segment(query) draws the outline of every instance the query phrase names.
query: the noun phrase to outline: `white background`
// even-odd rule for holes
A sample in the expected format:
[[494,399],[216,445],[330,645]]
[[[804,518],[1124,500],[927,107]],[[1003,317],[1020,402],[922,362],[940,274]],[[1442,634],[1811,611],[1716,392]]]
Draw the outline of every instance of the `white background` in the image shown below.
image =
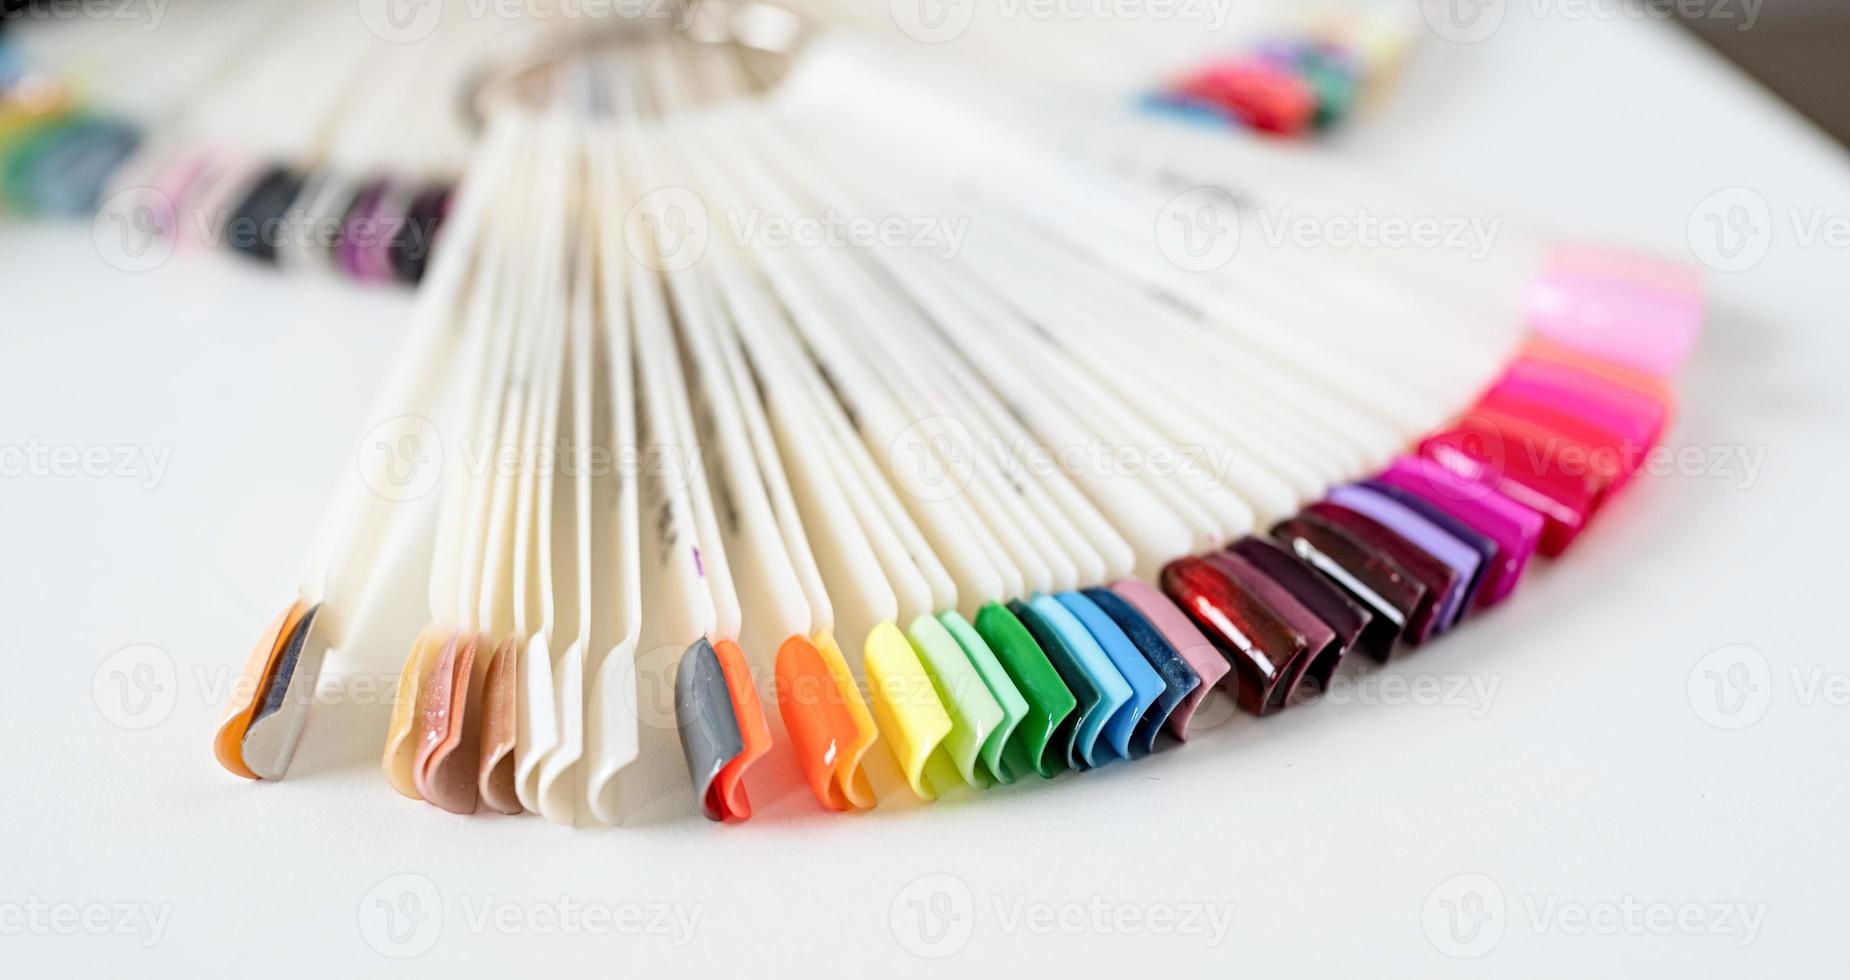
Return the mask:
[[[1341,138],[1342,149],[1425,186],[1540,213],[1586,235],[1688,256],[1691,213],[1713,192],[1741,185],[1764,196],[1773,217],[1767,258],[1749,272],[1715,276],[1712,324],[1685,375],[1675,445],[1765,454],[1754,481],[1742,471],[1643,480],[1610,509],[1567,560],[1536,572],[1507,606],[1366,680],[1429,677],[1495,688],[1462,704],[1409,704],[1380,687],[1257,723],[1241,718],[1150,760],[921,808],[893,798],[861,818],[821,814],[787,768],[774,768],[749,825],[714,827],[675,800],[672,817],[617,831],[566,831],[533,818],[457,818],[395,796],[375,768],[384,707],[320,709],[289,781],[254,786],[220,772],[207,750],[225,680],[290,591],[320,508],[394,349],[408,301],[398,293],[280,278],[212,257],[181,254],[156,273],[124,274],[101,261],[84,226],[0,228],[0,432],[6,445],[146,446],[170,455],[162,479],[0,479],[0,775],[0,973],[195,977],[199,975],[372,976],[446,969],[569,976],[833,972],[919,976],[935,965],[913,949],[1036,976],[1161,974],[1177,967],[1404,976],[1551,976],[1592,966],[1602,975],[1815,976],[1837,962],[1850,891],[1848,706],[1810,687],[1844,677],[1843,618],[1850,252],[1801,243],[1788,215],[1850,216],[1846,155],[1693,41],[1660,22],[1575,19],[1513,2],[1501,28],[1482,44],[1425,43],[1390,104]],[[1627,903],[1744,904],[1764,918],[1751,945],[1740,932],[1576,934],[1566,916]],[[1019,910],[1107,902],[1107,924],[1232,903],[1232,929],[1216,947],[1201,935],[1127,936],[1079,920],[1076,935],[1042,936],[1013,918]],[[663,936],[534,936],[563,896],[575,904],[675,903],[698,923],[685,949]],[[160,941],[19,927],[32,900],[50,906],[149,903],[166,919]],[[126,729],[113,676],[137,643],[157,646],[172,667],[144,730]],[[428,881],[422,930],[399,948],[384,942],[379,899]],[[1450,908],[1472,884],[1490,904],[1470,960],[1447,956]],[[469,922],[487,900],[535,917],[513,935]],[[1749,680],[1745,712],[1723,713],[1709,669]],[[1710,652],[1736,643],[1753,647],[1735,676]],[[403,965],[375,950],[405,951],[431,949]]]

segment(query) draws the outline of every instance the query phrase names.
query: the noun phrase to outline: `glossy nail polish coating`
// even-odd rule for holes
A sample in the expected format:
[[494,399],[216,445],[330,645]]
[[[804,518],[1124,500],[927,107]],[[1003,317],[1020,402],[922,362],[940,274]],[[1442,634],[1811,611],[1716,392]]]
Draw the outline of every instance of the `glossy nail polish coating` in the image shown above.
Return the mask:
[[960,778],[971,787],[984,788],[990,783],[980,763],[980,752],[1003,719],[1003,712],[957,642],[938,619],[922,613],[906,626],[905,633],[929,678],[937,698],[950,718],[951,729],[939,748],[952,763]]
[[[1390,625],[1385,629],[1371,629],[1375,616],[1330,580],[1323,576],[1276,541],[1249,535],[1234,543],[1231,550],[1288,591],[1332,630],[1339,648],[1338,657],[1353,649],[1359,649],[1380,661],[1388,657],[1398,632]],[[1307,672],[1307,679],[1316,681],[1320,690],[1326,690],[1337,661],[1333,661],[1326,673],[1314,662]]]
[[1480,531],[1496,543],[1497,552],[1478,590],[1479,606],[1495,604],[1512,591],[1539,544],[1544,522],[1540,515],[1506,497],[1483,482],[1457,474],[1429,459],[1416,456],[1401,456],[1376,478],[1378,483],[1394,486],[1428,501]]
[[1303,514],[1275,525],[1270,534],[1301,560],[1331,580],[1372,612],[1373,617],[1361,645],[1362,650],[1385,659],[1384,649],[1391,651],[1392,644],[1370,638],[1370,633],[1383,630],[1396,639],[1434,602],[1423,583],[1395,562],[1354,538],[1346,531],[1311,515]]
[[1363,481],[1358,485],[1389,499],[1411,511],[1470,549],[1477,558],[1477,569],[1468,591],[1467,609],[1483,606],[1483,592],[1488,577],[1497,563],[1499,551],[1496,541],[1466,522],[1415,493],[1398,486],[1375,479]]
[[1214,687],[1231,674],[1231,665],[1174,602],[1155,588],[1139,579],[1127,578],[1113,583],[1110,590],[1133,607],[1158,631],[1200,681],[1171,712],[1168,723],[1171,734],[1179,740],[1186,740],[1189,724],[1196,710]]
[[955,641],[1001,711],[1001,718],[988,735],[980,750],[979,770],[987,779],[999,782],[1012,782],[1014,778],[1003,758],[1006,747],[1029,710],[1027,702],[1008,675],[998,658],[971,623],[954,610],[938,614],[937,619]]
[[1162,680],[1125,632],[1088,597],[1078,592],[1061,592],[1054,597],[1084,628],[1130,687],[1130,699],[1107,721],[1104,735],[1119,758],[1131,758],[1133,737],[1145,714],[1165,690]]
[[1533,337],[1523,343],[1518,361],[1539,361],[1570,368],[1631,389],[1664,405],[1667,414],[1673,414],[1677,401],[1675,392],[1663,377],[1596,358],[1556,342],[1540,337]]
[[1236,553],[1223,551],[1205,556],[1209,563],[1226,575],[1235,585],[1255,598],[1304,640],[1305,652],[1289,666],[1285,678],[1274,690],[1275,707],[1283,707],[1299,699],[1299,686],[1307,676],[1321,678],[1312,682],[1316,689],[1305,693],[1320,693],[1335,670],[1342,653],[1332,628],[1301,603],[1286,589]]
[[[1108,724],[1131,700],[1132,690],[1097,643],[1073,615],[1054,597],[1038,593],[1025,603],[1017,603],[1016,613],[1042,646],[1070,688],[1079,694],[1080,708],[1074,728],[1072,757],[1080,769],[1095,767],[1107,760],[1099,748]],[[1079,693],[1075,685],[1086,685],[1096,692],[1096,700],[1088,704],[1087,696]]]
[[1462,476],[1483,482],[1506,496],[1540,514],[1545,521],[1540,546],[1543,555],[1559,555],[1581,531],[1598,502],[1597,484],[1585,475],[1572,474],[1553,464],[1551,453],[1560,446],[1559,437],[1531,424],[1473,416],[1459,419],[1423,441],[1419,453]]
[[1460,588],[1448,593],[1439,613],[1439,628],[1448,629],[1458,621],[1472,602],[1482,563],[1479,552],[1411,509],[1371,489],[1358,485],[1333,487],[1328,496],[1328,501],[1368,517],[1401,537],[1421,551],[1442,562],[1459,576]]
[[712,646],[724,675],[741,743],[741,751],[721,769],[715,780],[715,788],[723,819],[733,821],[747,820],[753,810],[743,780],[747,770],[770,750],[772,739],[753,677],[742,650],[734,640],[722,640]]
[[689,646],[683,655],[676,674],[675,687],[675,714],[686,764],[696,794],[708,819],[718,821],[724,818],[725,811],[716,782],[720,770],[743,752],[743,743],[731,702],[725,675],[717,654],[710,642],[703,637]]
[[1267,714],[1281,704],[1280,686],[1288,687],[1302,671],[1302,661],[1309,653],[1309,641],[1251,593],[1241,587],[1206,559],[1190,557],[1173,561],[1160,573],[1164,589],[1231,661],[1237,676],[1236,701],[1242,709],[1258,715]]
[[1595,407],[1606,416],[1629,419],[1638,427],[1642,442],[1654,446],[1659,442],[1670,418],[1672,405],[1659,397],[1667,393],[1638,379],[1631,383],[1556,360],[1524,355],[1510,364],[1501,383],[1531,385],[1548,388],[1578,400],[1581,404]]
[[1168,723],[1174,712],[1202,682],[1200,678],[1158,629],[1130,603],[1113,591],[1103,588],[1084,589],[1083,594],[1117,625],[1145,659],[1163,685],[1163,689],[1138,721],[1133,737],[1133,748],[1141,754],[1153,751],[1158,732]]
[[1068,767],[1067,758],[1070,722],[1078,710],[1078,701],[1039,644],[1013,611],[993,601],[979,608],[974,627],[996,656],[1026,702],[1029,710],[1004,750],[1004,760],[1016,778],[1032,770],[1047,779]]
[[1550,446],[1552,452],[1548,460],[1557,463],[1564,471],[1583,474],[1596,483],[1599,503],[1628,480],[1642,461],[1644,448],[1620,432],[1604,428],[1556,405],[1513,395],[1506,389],[1494,389],[1483,396],[1473,412],[1498,423],[1513,418],[1538,427],[1558,437]]
[[[841,790],[839,772],[845,764],[851,771],[859,769],[859,761],[876,738],[872,721],[857,689],[844,691],[827,659],[809,638],[795,634],[780,644],[775,663],[777,704],[795,754],[815,798],[827,809],[838,811],[857,809],[857,802]],[[858,711],[848,703],[851,698],[858,704]]]
[[1460,601],[1466,581],[1453,569],[1372,518],[1328,501],[1320,501],[1306,507],[1301,516],[1322,520],[1340,528],[1411,574],[1425,585],[1430,602],[1408,625],[1402,636],[1410,645],[1418,645],[1443,631],[1449,625],[1443,616]]
[[1548,380],[1548,369],[1523,371],[1514,366],[1482,397],[1487,404],[1517,406],[1538,405],[1569,414],[1618,438],[1626,447],[1630,471],[1637,469],[1637,459],[1656,444],[1661,434],[1664,418],[1660,405],[1645,398],[1611,385],[1576,385],[1568,379]]

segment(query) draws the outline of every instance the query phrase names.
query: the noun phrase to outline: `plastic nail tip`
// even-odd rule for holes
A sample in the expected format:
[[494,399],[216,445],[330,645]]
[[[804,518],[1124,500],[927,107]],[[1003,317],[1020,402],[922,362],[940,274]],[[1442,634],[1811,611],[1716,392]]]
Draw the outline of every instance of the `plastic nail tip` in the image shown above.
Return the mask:
[[1495,542],[1497,551],[1478,591],[1479,606],[1496,604],[1513,590],[1539,544],[1544,522],[1539,514],[1515,502],[1480,481],[1461,476],[1431,460],[1415,456],[1401,456],[1375,479],[1421,497],[1477,529]]
[[1595,420],[1596,409],[1566,403],[1542,390],[1504,383],[1484,393],[1475,410],[1495,422],[1499,416],[1517,416],[1560,434],[1564,443],[1556,449],[1564,463],[1583,468],[1603,485],[1600,502],[1619,491],[1643,465],[1648,447],[1633,424],[1624,420]]
[[1240,120],[1232,114],[1201,99],[1174,92],[1152,92],[1140,98],[1138,106],[1142,111],[1154,115],[1167,117],[1181,122],[1217,130],[1242,127]]
[[[1053,596],[1040,592],[1014,610],[1042,646],[1070,688],[1079,681],[1090,685],[1097,695],[1088,712],[1086,697],[1080,697],[1080,712],[1073,728],[1072,755],[1075,769],[1095,768],[1107,761],[1099,746],[1109,743],[1107,734],[1114,719],[1128,710],[1133,697],[1133,689],[1081,622]],[[1135,722],[1133,715],[1123,729],[1126,746]]]
[[481,636],[459,634],[446,648],[434,669],[431,681],[425,688],[420,722],[421,736],[414,777],[422,799],[449,812],[471,815],[479,808],[479,711],[469,702],[474,660],[481,644]]
[[1519,358],[1505,369],[1505,373],[1484,397],[1501,397],[1548,406],[1615,434],[1645,448],[1655,444],[1661,436],[1666,414],[1661,404],[1636,391],[1566,367]]
[[1644,449],[1636,438],[1628,436],[1629,424],[1621,422],[1615,427],[1588,419],[1589,411],[1571,407],[1559,401],[1518,395],[1505,388],[1496,388],[1482,396],[1473,412],[1498,424],[1511,417],[1558,435],[1559,439],[1551,451],[1565,471],[1583,473],[1594,481],[1601,504],[1628,481],[1643,461]]
[[832,787],[831,797],[847,808],[863,810],[873,808],[877,801],[864,768],[866,755],[879,739],[878,729],[870,708],[833,635],[826,631],[820,631],[811,638],[811,645],[834,681],[833,689],[850,723],[850,728],[833,728],[839,734],[838,753],[833,757],[830,772]]
[[1170,563],[1160,573],[1164,591],[1179,604],[1234,665],[1236,704],[1255,716],[1268,714],[1282,703],[1281,684],[1287,691],[1300,675],[1308,653],[1308,641],[1210,561],[1199,557],[1186,557]]
[[281,657],[276,658],[262,701],[253,713],[239,749],[245,765],[261,779],[280,780],[286,775],[314,700],[327,648],[326,634],[315,629],[320,605],[307,610],[285,640]]
[[1654,399],[1664,406],[1667,412],[1673,412],[1678,402],[1675,392],[1664,378],[1642,371],[1600,359],[1542,337],[1532,337],[1525,341],[1519,351],[1518,361],[1538,361],[1572,369],[1631,389]]
[[1154,751],[1158,733],[1169,726],[1176,710],[1203,684],[1201,678],[1161,632],[1133,605],[1115,592],[1104,588],[1090,588],[1082,591],[1129,639],[1161,682],[1163,688],[1142,715],[1133,734],[1132,744],[1134,751],[1144,754]]
[[779,645],[775,660],[775,699],[794,754],[814,797],[824,807],[838,812],[854,808],[835,788],[834,766],[848,744],[856,739],[857,729],[825,661],[808,638],[795,634]]
[[1270,533],[1297,557],[1328,578],[1369,609],[1373,617],[1358,648],[1383,660],[1409,624],[1433,603],[1424,585],[1408,571],[1351,536],[1348,532],[1305,514],[1279,523]]
[[922,800],[935,800],[939,794],[927,766],[952,728],[952,721],[936,693],[925,668],[908,640],[890,620],[878,624],[866,639],[864,660],[870,689],[874,716],[885,740],[914,793]]
[[1674,373],[1688,357],[1703,326],[1704,302],[1700,292],[1685,288],[1683,279],[1623,265],[1601,270],[1584,262],[1555,263],[1531,284],[1526,301],[1528,324],[1539,334],[1594,357],[1663,377]]
[[981,768],[980,753],[1003,720],[1003,711],[957,641],[937,619],[922,613],[909,626],[906,633],[951,721],[951,730],[939,746],[965,783],[977,788],[985,788],[991,783]]
[[[777,705],[796,758],[813,795],[822,806],[833,811],[846,811],[858,808],[840,789],[836,769],[862,737],[845,696],[819,650],[808,638],[794,634],[779,646],[775,662]],[[874,741],[870,722],[862,752]],[[858,687],[853,696],[859,699]]]
[[1228,60],[1209,66],[1176,86],[1179,93],[1224,109],[1248,126],[1261,131],[1285,135],[1299,135],[1310,129],[1318,111],[1316,95],[1302,79],[1261,62],[1246,60]]
[[1006,746],[1028,713],[1028,704],[993,651],[969,621],[956,611],[946,611],[937,615],[938,622],[955,641],[997,705],[1002,717],[993,727],[980,748],[979,771],[988,782],[1013,782],[1014,775],[1004,760]]
[[1472,551],[1477,560],[1476,572],[1468,589],[1466,607],[1459,615],[1467,615],[1471,609],[1480,608],[1484,605],[1482,594],[1488,576],[1497,564],[1499,552],[1497,542],[1474,527],[1435,504],[1406,489],[1378,480],[1366,480],[1357,485],[1390,500],[1417,515]]
[[333,248],[333,256],[338,267],[349,276],[363,279],[365,271],[361,252],[366,242],[371,240],[371,234],[361,230],[370,228],[375,223],[378,211],[389,186],[385,180],[375,180],[359,189],[343,214],[340,234]]
[[1054,732],[1048,749],[1058,759],[1057,765],[1042,764],[1043,775],[1050,769],[1084,770],[1090,765],[1081,747],[1092,743],[1081,740],[1088,736],[1094,741],[1110,711],[1103,707],[1104,697],[1097,679],[1080,665],[1077,654],[1040,611],[1019,600],[1009,602],[1009,610],[1031,636],[1034,643],[1057,672],[1060,682],[1075,700],[1075,706]]
[[283,224],[288,208],[300,196],[304,183],[303,177],[286,168],[278,166],[265,171],[231,213],[226,226],[226,242],[234,249],[266,263],[275,263],[278,242],[276,232]]
[[[1303,641],[1304,652],[1289,663],[1271,695],[1275,699],[1272,708],[1284,707],[1302,699],[1303,694],[1319,694],[1326,689],[1327,678],[1333,675],[1343,652],[1332,627],[1325,623],[1286,589],[1236,553],[1223,551],[1204,556],[1209,563],[1260,604]],[[1314,690],[1302,691],[1301,686],[1307,677],[1313,679]]]
[[1339,528],[1413,576],[1425,585],[1430,602],[1409,623],[1402,636],[1409,645],[1417,646],[1443,632],[1450,623],[1445,617],[1449,611],[1458,608],[1467,581],[1457,571],[1374,519],[1351,509],[1324,500],[1306,507],[1299,517],[1322,521]]
[[1669,406],[1644,390],[1562,363],[1520,356],[1508,366],[1498,386],[1510,385],[1525,389],[1539,389],[1555,393],[1556,397],[1577,403],[1590,417],[1606,420],[1614,429],[1623,426],[1649,448],[1660,441],[1670,417]]
[[1569,472],[1556,455],[1564,440],[1534,424],[1467,415],[1420,443],[1420,454],[1464,477],[1481,481],[1544,517],[1544,527],[1539,549],[1543,555],[1554,556],[1563,552],[1580,533],[1598,502],[1599,482],[1589,474]]
[[516,794],[515,777],[516,706],[519,646],[514,637],[509,636],[495,649],[484,675],[482,695],[481,747],[479,753],[478,791],[481,802],[490,809],[503,814],[520,814],[524,809]]
[[[1055,598],[1083,627],[1130,687],[1130,700],[1107,723],[1104,735],[1120,758],[1131,758],[1134,748],[1147,754],[1151,747],[1136,738],[1152,708],[1168,689],[1163,680],[1123,628],[1090,598],[1082,593],[1069,591],[1057,594]],[[1152,740],[1155,726],[1151,726]]]
[[980,607],[973,627],[995,655],[1027,705],[1026,713],[1004,748],[1003,761],[1011,780],[1032,772],[1049,779],[1070,765],[1068,758],[1070,735],[1067,726],[1078,711],[1078,699],[1065,683],[1050,659],[1015,612],[993,601]]
[[706,818],[716,821],[723,820],[725,812],[717,782],[720,771],[745,750],[732,704],[726,677],[717,652],[707,639],[702,638],[687,647],[678,666],[675,683],[675,714],[684,756],[692,785]]
[[1124,599],[1161,633],[1199,679],[1199,683],[1170,713],[1168,724],[1171,734],[1179,740],[1186,740],[1190,721],[1211,690],[1231,673],[1231,665],[1176,604],[1151,585],[1138,579],[1126,578],[1112,584],[1111,591]]
[[1447,594],[1438,612],[1440,626],[1448,630],[1459,621],[1472,604],[1483,565],[1482,557],[1477,550],[1410,508],[1377,491],[1358,485],[1333,487],[1326,498],[1331,502],[1369,518],[1451,569],[1457,577],[1458,587]]
[[1666,293],[1700,300],[1704,293],[1704,283],[1700,270],[1686,262],[1656,257],[1627,249],[1585,244],[1558,246],[1549,257],[1549,270],[1578,275],[1602,276],[1621,279]]
[[749,666],[736,641],[723,640],[713,645],[725,679],[742,747],[740,753],[722,767],[715,780],[714,790],[724,820],[740,821],[750,818],[752,809],[743,778],[751,766],[769,752],[772,738]]
[[428,264],[432,247],[441,223],[446,215],[450,201],[450,190],[446,187],[433,187],[422,192],[410,205],[405,223],[392,240],[390,251],[390,265],[394,276],[398,281],[414,285],[420,281]]
[[298,600],[271,622],[259,639],[231,690],[226,713],[214,737],[214,753],[221,766],[233,774],[248,779],[260,778],[244,764],[242,751],[243,739],[255,711],[265,694],[271,673],[281,653],[284,641],[306,611],[306,605]]
[[426,626],[419,634],[402,667],[382,758],[382,768],[389,784],[403,796],[416,800],[423,800],[414,776],[423,692],[443,651],[453,642],[456,633],[444,631],[434,626]]
[[1333,657],[1320,658],[1308,667],[1301,685],[1314,684],[1317,691],[1326,691],[1342,657],[1366,642],[1374,646],[1364,651],[1379,660],[1388,656],[1395,638],[1393,632],[1368,629],[1375,618],[1372,613],[1281,545],[1268,539],[1250,536],[1233,543],[1230,549],[1285,590],[1333,631],[1336,646]]
[[96,211],[101,189],[113,171],[135,149],[141,134],[134,128],[113,120],[82,117],[53,144],[47,146],[34,162],[32,193],[39,211],[46,214],[80,216]]
[[10,145],[0,145],[0,199],[22,212],[31,213],[37,209],[38,203],[32,196],[34,178],[38,171],[38,163],[75,123],[80,118],[67,113],[28,121],[16,134]]

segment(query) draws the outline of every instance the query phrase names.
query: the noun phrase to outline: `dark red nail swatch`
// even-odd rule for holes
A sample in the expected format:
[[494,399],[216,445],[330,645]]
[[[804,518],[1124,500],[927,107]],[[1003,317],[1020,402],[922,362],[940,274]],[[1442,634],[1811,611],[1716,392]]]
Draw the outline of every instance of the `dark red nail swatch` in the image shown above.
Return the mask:
[[[1412,574],[1341,529],[1309,514],[1282,521],[1270,533],[1295,555],[1328,578],[1370,610],[1375,620],[1368,629],[1391,631],[1396,639],[1423,610],[1429,617],[1433,601],[1424,585]],[[1383,660],[1393,645],[1372,640],[1361,649]]]
[[1346,507],[1327,501],[1321,501],[1307,506],[1300,516],[1324,521],[1341,528],[1366,545],[1413,575],[1425,585],[1428,601],[1409,622],[1403,636],[1409,644],[1417,646],[1443,630],[1448,625],[1441,619],[1454,593],[1462,592],[1466,583],[1457,570],[1430,555],[1396,532],[1372,518]]
[[1235,700],[1242,709],[1257,715],[1267,714],[1283,702],[1279,690],[1308,653],[1309,641],[1259,600],[1203,558],[1189,557],[1171,562],[1161,573],[1162,587],[1233,664],[1235,671]]
[[1283,587],[1242,557],[1228,550],[1204,556],[1208,562],[1261,603],[1305,640],[1305,652],[1288,666],[1284,677],[1274,690],[1275,707],[1282,707],[1292,702],[1305,677],[1314,677],[1317,691],[1324,691],[1341,655],[1334,631]]
[[[1399,632],[1390,621],[1376,617],[1367,609],[1280,544],[1264,538],[1249,536],[1234,543],[1230,549],[1286,589],[1334,632],[1338,646],[1337,656],[1330,664],[1331,673],[1342,655],[1353,649],[1360,649],[1379,660],[1385,660]],[[1307,670],[1307,679],[1316,681],[1320,690],[1327,690],[1330,673],[1319,673],[1319,664],[1314,663]]]

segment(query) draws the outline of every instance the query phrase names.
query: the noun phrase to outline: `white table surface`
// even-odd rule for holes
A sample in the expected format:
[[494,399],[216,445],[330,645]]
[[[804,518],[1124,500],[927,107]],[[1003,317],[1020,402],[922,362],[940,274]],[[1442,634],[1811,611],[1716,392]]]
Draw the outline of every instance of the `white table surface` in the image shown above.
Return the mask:
[[[1600,975],[1820,976],[1835,959],[1850,898],[1850,718],[1838,610],[1850,409],[1850,252],[1806,241],[1788,215],[1850,216],[1846,154],[1692,40],[1660,22],[1580,19],[1510,3],[1505,24],[1483,44],[1426,43],[1391,105],[1342,136],[1341,146],[1421,184],[1542,213],[1588,235],[1687,255],[1690,214],[1713,191],[1744,185],[1763,195],[1775,217],[1768,256],[1752,271],[1714,277],[1714,320],[1685,376],[1676,445],[1762,455],[1759,470],[1654,477],[1629,490],[1566,560],[1536,572],[1512,602],[1445,641],[1366,677],[1374,686],[1258,724],[1241,718],[1148,761],[926,808],[895,802],[861,818],[823,815],[784,769],[749,825],[716,827],[691,815],[613,831],[565,830],[534,819],[455,818],[395,796],[376,773],[381,706],[321,709],[290,780],[256,787],[220,772],[207,751],[225,681],[286,595],[339,464],[396,345],[407,297],[319,281],[282,281],[242,264],[183,254],[151,274],[120,273],[98,259],[86,227],[0,228],[0,421],[6,446],[146,447],[165,468],[126,477],[15,476],[0,480],[0,766],[6,785],[0,856],[0,974],[378,976],[446,969],[513,975],[790,974],[922,975],[938,964],[914,951],[1031,975],[1151,975],[1210,962],[1257,975],[1548,976],[1593,966]],[[597,934],[546,935],[561,902],[640,914],[660,908],[694,922],[685,947],[650,918]],[[155,701],[124,700],[114,671],[130,668],[151,644]],[[120,905],[142,907],[118,929],[66,918]],[[1231,928],[1215,942],[1190,916],[1231,904]],[[1440,698],[1410,698],[1389,679],[1442,685]],[[1710,670],[1750,682],[1719,703]],[[1746,908],[1756,931],[1715,915],[1710,904]],[[1710,651],[1748,644],[1743,675]],[[392,933],[382,898],[414,916]]]

